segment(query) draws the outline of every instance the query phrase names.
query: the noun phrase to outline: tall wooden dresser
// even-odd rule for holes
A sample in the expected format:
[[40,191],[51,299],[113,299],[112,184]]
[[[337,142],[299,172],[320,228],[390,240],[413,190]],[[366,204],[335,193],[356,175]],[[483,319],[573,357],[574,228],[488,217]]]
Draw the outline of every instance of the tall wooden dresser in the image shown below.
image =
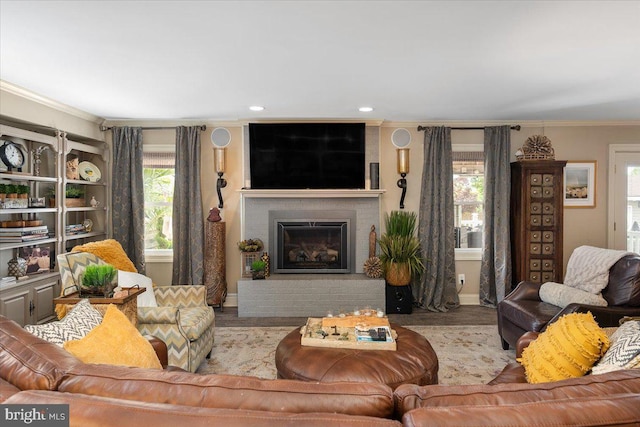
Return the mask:
[[543,160],[523,161],[511,163],[511,235],[513,272],[513,287],[521,281],[544,283],[550,281],[562,283],[563,273],[563,169],[567,161]]

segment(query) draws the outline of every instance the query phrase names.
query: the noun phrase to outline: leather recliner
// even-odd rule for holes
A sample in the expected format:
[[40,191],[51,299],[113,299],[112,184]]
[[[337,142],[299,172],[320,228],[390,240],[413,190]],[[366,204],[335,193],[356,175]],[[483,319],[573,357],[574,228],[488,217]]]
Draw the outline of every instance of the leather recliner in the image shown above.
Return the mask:
[[541,332],[545,330],[548,324],[552,323],[561,316],[573,312],[591,312],[601,327],[612,327],[617,326],[620,319],[625,316],[640,316],[640,254],[625,255],[610,268],[607,287],[602,291],[602,295],[609,305],[604,307],[573,303],[563,308],[542,301],[539,296],[539,291],[541,284],[524,281],[519,283],[515,289],[500,302],[497,307],[498,327],[503,349],[507,350],[511,346],[515,347],[519,338],[528,331]]

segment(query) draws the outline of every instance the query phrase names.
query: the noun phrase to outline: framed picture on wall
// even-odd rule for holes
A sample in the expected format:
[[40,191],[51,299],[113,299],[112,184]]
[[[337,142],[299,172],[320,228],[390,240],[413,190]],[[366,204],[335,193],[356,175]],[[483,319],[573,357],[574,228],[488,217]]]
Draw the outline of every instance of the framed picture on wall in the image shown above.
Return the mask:
[[568,161],[564,169],[564,208],[592,208],[596,206],[596,161]]

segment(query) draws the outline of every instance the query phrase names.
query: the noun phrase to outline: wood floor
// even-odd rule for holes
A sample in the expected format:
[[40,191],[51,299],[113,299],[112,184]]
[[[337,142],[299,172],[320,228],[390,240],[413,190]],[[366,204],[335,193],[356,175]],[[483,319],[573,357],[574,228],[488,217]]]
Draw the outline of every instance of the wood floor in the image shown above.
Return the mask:
[[[389,315],[390,322],[405,326],[413,325],[455,326],[466,325],[495,325],[497,321],[496,309],[478,306],[462,306],[445,313],[436,313],[414,307],[412,314],[393,314]],[[222,312],[219,308],[215,308],[215,323],[217,327],[248,327],[271,326],[298,326],[306,323],[307,318],[295,317],[238,317],[237,307],[225,307]]]

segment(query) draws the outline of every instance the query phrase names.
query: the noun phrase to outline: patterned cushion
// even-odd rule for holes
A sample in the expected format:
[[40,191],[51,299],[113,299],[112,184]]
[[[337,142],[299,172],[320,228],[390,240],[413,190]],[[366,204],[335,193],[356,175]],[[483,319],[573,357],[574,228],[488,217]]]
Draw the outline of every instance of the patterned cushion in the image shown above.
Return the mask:
[[610,341],[606,334],[597,324],[591,313],[571,313],[561,317],[555,322],[549,325],[545,331],[523,351],[522,356],[518,361],[522,363],[528,383],[542,383],[577,377],[584,376],[609,348]]
[[163,369],[152,346],[131,323],[127,317],[111,303],[107,309],[102,323],[81,339],[69,341],[64,344],[64,348],[69,352],[85,363],[118,365],[135,367]]
[[[63,282],[62,296],[75,291],[78,291],[81,285],[81,276],[88,265],[101,265],[106,264],[105,262],[95,255],[88,253],[80,252],[63,254],[58,257],[59,260],[62,256],[66,262],[61,262],[60,266]],[[74,286],[75,284],[75,289],[67,289]]]
[[64,342],[71,340],[81,339],[102,322],[102,316],[96,309],[92,307],[88,300],[84,299],[77,303],[71,311],[60,321],[39,325],[26,325],[24,329],[29,332],[49,342],[62,346]]
[[540,287],[539,294],[541,300],[543,301],[563,308],[572,303],[577,303],[598,306],[608,306],[607,302],[600,293],[595,294],[562,284],[553,282],[546,282]]
[[597,365],[592,368],[592,374],[601,374],[622,369],[634,368],[640,362],[640,321],[629,321],[622,324],[618,329],[611,337],[611,346]]
[[180,325],[186,334],[188,339],[192,341],[199,339],[202,334],[213,324],[214,318],[213,310],[210,307],[206,306],[204,307],[186,307],[180,309]]

